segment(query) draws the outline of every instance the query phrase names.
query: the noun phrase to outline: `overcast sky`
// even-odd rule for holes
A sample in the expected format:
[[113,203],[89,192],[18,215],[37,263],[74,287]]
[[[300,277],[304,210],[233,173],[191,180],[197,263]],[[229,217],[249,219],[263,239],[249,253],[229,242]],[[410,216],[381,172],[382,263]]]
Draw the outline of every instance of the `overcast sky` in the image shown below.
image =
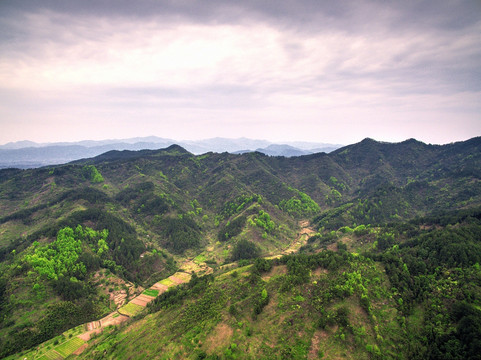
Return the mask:
[[280,142],[298,140],[347,144],[369,137],[384,141],[401,141],[412,137],[428,143],[447,143],[481,135],[481,0],[388,1],[252,0],[235,1],[217,0],[126,1],[122,0],[40,1],[0,0],[0,144],[21,140],[43,142],[135,137],[153,135],[181,140],[217,137],[250,137]]

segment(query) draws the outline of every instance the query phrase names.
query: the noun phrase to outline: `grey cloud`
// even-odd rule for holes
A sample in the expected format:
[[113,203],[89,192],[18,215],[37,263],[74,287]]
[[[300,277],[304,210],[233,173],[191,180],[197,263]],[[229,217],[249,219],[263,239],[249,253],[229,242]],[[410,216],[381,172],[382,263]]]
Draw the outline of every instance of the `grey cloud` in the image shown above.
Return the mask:
[[381,0],[362,0],[358,1],[342,0],[335,1],[301,0],[268,1],[248,0],[239,1],[219,0],[202,1],[190,0],[169,0],[165,1],[143,0],[134,1],[128,0],[94,0],[72,1],[45,0],[41,1],[3,0],[0,4],[0,12],[4,18],[23,12],[51,11],[75,15],[120,16],[129,18],[166,16],[179,20],[220,23],[242,22],[252,20],[258,21],[262,19],[301,28],[307,27],[312,28],[340,27],[353,30],[357,28],[369,26],[380,21],[386,25],[387,20],[399,30],[412,26],[456,29],[468,27],[480,20],[481,3],[476,0],[389,1]]

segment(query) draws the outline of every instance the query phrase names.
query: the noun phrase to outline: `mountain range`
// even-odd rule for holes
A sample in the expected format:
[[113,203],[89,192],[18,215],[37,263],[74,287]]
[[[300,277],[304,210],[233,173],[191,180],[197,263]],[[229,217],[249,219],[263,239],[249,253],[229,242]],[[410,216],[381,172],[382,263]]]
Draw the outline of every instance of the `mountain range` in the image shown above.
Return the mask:
[[176,358],[199,359],[306,359],[329,358],[384,359],[478,359],[481,339],[481,136],[469,140],[445,145],[431,145],[412,139],[397,143],[380,142],[369,139],[331,151],[291,157],[271,156],[255,151],[241,154],[209,152],[197,156],[179,144],[160,149],[116,150],[62,164],[29,169],[0,169],[0,359],[131,359]]
[[160,137],[150,136],[116,140],[104,140],[96,141],[88,140],[76,142],[38,143],[27,141],[21,141],[0,145],[0,168],[14,167],[19,168],[31,168],[64,163],[79,159],[93,157],[111,150],[128,150],[159,149],[167,147],[173,144],[178,144],[194,154],[201,154],[209,152],[219,152],[242,153],[256,151],[273,156],[297,156],[310,154],[318,152],[329,152],[341,147],[341,145],[307,142],[290,142],[283,144],[274,144],[265,140],[256,140],[244,138],[235,139],[221,138],[216,138],[194,141],[177,141]]

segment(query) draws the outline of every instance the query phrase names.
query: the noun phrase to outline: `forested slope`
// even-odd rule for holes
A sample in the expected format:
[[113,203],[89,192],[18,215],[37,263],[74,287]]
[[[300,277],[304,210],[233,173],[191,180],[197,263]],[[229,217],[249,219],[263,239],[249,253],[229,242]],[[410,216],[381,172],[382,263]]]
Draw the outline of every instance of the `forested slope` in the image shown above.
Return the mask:
[[[442,146],[424,144],[414,140],[391,144],[367,139],[329,154],[322,153],[291,158],[271,157],[258,153],[240,155],[211,153],[195,156],[175,145],[163,150],[113,151],[94,158],[63,165],[28,170],[8,169],[0,170],[0,256],[1,356],[32,346],[72,326],[97,318],[119,306],[111,299],[123,290],[128,297],[185,266],[185,260],[191,260],[206,272],[219,272],[224,264],[248,258],[281,254],[298,238],[300,220],[309,220],[316,233],[301,250],[308,254],[332,248],[340,240],[352,251],[369,253],[362,257],[379,271],[386,267],[385,297],[394,299],[391,307],[409,316],[433,289],[423,287],[425,283],[444,276],[440,269],[461,269],[476,277],[467,270],[478,262],[477,227],[465,219],[480,219],[476,214],[445,224],[413,224],[413,219],[432,216],[439,221],[441,212],[471,210],[481,205],[481,137],[467,141]],[[453,314],[445,328],[436,330],[434,341],[441,341],[442,336],[453,336],[460,341],[461,334],[449,331],[457,322]],[[405,265],[393,261],[401,257],[408,267],[410,280],[401,281],[402,274],[391,274],[389,269]],[[375,344],[383,351],[395,354],[398,345],[393,337],[392,345]],[[66,242],[75,259],[68,267],[62,251]],[[356,258],[348,252],[342,255],[348,270]],[[477,294],[474,288],[472,298],[467,295],[469,304],[476,304]],[[65,320],[63,310],[78,309]],[[426,355],[425,341],[418,342]],[[411,281],[419,285],[421,290],[412,287]],[[402,329],[402,321],[397,315],[396,320]],[[395,287],[395,291],[387,285],[387,280]],[[56,325],[42,328],[44,323]]]
[[193,277],[190,283],[170,290],[149,305],[149,314],[140,317],[133,323],[103,333],[81,357],[86,359],[162,358],[215,359],[315,359],[319,358],[380,359],[479,359],[481,347],[481,273],[479,263],[481,259],[481,208],[470,211],[452,212],[439,217],[417,219],[411,222],[353,231],[345,229],[326,236],[313,236],[301,253],[272,260],[258,259],[250,265],[232,269],[215,276]]

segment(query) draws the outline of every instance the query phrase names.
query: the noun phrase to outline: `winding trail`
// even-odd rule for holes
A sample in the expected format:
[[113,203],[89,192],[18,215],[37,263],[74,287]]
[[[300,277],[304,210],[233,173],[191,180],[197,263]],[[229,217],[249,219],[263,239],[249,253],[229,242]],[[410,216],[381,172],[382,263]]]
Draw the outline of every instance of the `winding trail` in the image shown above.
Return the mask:
[[288,255],[298,251],[301,247],[307,243],[307,241],[311,234],[315,233],[315,230],[311,226],[308,220],[303,220],[298,222],[301,229],[297,235],[297,236],[287,248],[282,251],[278,254],[267,257],[267,259],[279,258],[284,255]]
[[299,222],[299,226],[301,227],[300,233],[299,231],[297,238],[290,244],[291,245],[280,254],[285,255],[287,255],[297,251],[304,245],[308,242],[307,241],[311,234],[315,233],[315,230],[310,226],[309,221],[305,220]]

